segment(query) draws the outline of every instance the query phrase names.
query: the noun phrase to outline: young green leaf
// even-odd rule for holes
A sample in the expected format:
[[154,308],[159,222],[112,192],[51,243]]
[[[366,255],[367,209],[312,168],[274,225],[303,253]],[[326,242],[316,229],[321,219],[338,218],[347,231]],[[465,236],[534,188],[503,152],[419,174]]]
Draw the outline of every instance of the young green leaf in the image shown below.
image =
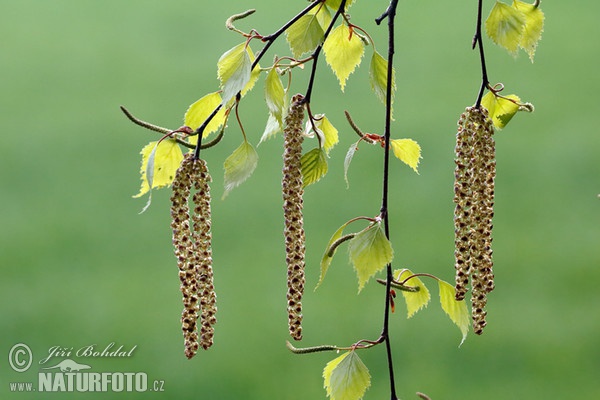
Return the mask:
[[341,238],[344,230],[347,226],[348,222],[344,224],[333,234],[328,243],[320,264],[321,270],[320,278],[315,290],[320,286],[323,281],[329,267],[332,261],[334,255],[337,250],[337,248],[332,251],[331,248],[334,243]]
[[[376,50],[371,58],[370,69],[370,79],[371,87],[379,100],[386,104],[387,77],[388,61],[383,58]],[[395,71],[392,72],[392,101],[393,103],[394,93],[396,88],[395,81]]]
[[269,113],[269,117],[266,124],[265,129],[260,139],[259,144],[273,137],[282,130],[282,125],[273,114]]
[[375,274],[383,269],[388,264],[393,260],[393,250],[391,245],[384,232],[381,222],[376,222],[357,234],[349,243],[349,249],[350,259],[357,273],[359,284],[359,291],[361,291],[367,281]]
[[318,6],[316,11],[312,11],[309,13],[312,13],[316,15],[318,21],[322,29],[324,33],[332,21],[332,16],[330,10],[326,7]]
[[317,17],[314,13],[308,13],[300,18],[291,26],[286,31],[286,38],[294,57],[299,58],[304,54],[313,51],[323,41],[324,35],[324,31]]
[[234,188],[238,186],[248,178],[254,171],[258,162],[258,154],[250,143],[245,141],[224,161],[224,168],[225,172],[224,179],[225,191],[223,195],[223,198]]
[[395,140],[391,140],[391,145],[394,155],[403,162],[409,166],[417,173],[419,173],[417,169],[419,161],[421,157],[421,149],[418,143],[411,139],[399,139]]
[[[215,92],[206,95],[191,105],[188,108],[184,116],[184,125],[188,126],[194,130],[198,129],[212,113],[222,102],[222,100],[219,92]],[[225,122],[225,110],[221,108],[205,129],[203,133],[203,137],[207,136],[211,133],[219,129]],[[197,137],[193,136],[189,138],[190,143],[194,144],[197,143]]]
[[[422,308],[427,306],[431,297],[429,291],[423,283],[418,277],[411,277],[405,284],[406,286],[417,287],[420,289],[415,292],[401,291],[407,307],[407,318],[411,318],[414,314]],[[413,274],[410,270],[406,269],[394,271],[395,280],[401,282]]]
[[251,79],[251,67],[252,63],[246,42],[244,42],[232,48],[222,55],[217,64],[218,68],[218,77],[220,81],[223,92],[222,97],[222,103],[225,107],[236,94],[244,89]]
[[361,400],[370,385],[370,375],[368,369],[356,353],[355,351],[349,351],[329,362],[324,369],[323,374],[324,382],[324,386],[331,400]]
[[515,56],[519,47],[525,26],[526,19],[524,14],[518,9],[497,0],[485,23],[486,30],[487,34],[493,42],[503,47],[508,51]]
[[320,137],[321,144],[326,152],[328,154],[331,149],[339,142],[338,130],[334,127],[325,115],[326,114],[316,114],[314,117],[314,127],[316,127],[316,132],[314,130],[312,121],[307,121],[306,125],[305,130],[306,135],[309,136],[313,133],[315,133]]
[[347,176],[350,164],[355,153],[358,149],[359,140],[357,142],[352,144],[349,149],[345,157],[344,164],[344,176],[347,186],[348,189],[349,187],[349,183],[348,178]]
[[285,103],[285,90],[282,83],[276,68],[272,68],[267,75],[265,83],[265,98],[270,114],[274,116],[281,126],[282,125]]
[[[338,10],[341,4],[341,0],[326,0],[325,4],[333,10]],[[345,8],[346,10],[351,6],[354,1],[355,0],[347,0],[346,3]]]
[[533,62],[535,52],[543,31],[544,15],[540,8],[530,4],[517,0],[513,1],[513,7],[522,12],[525,17],[525,24],[522,36],[519,45],[522,48],[528,53],[531,62]]
[[342,24],[332,31],[326,40],[323,46],[327,63],[328,63],[339,81],[342,92],[344,90],[347,79],[360,63],[364,53],[364,44],[357,34],[356,36],[347,25]]
[[442,308],[450,318],[454,324],[458,326],[462,333],[462,339],[459,347],[463,343],[467,336],[469,324],[469,315],[465,300],[457,301],[455,298],[455,288],[447,282],[438,279],[440,300]]
[[[515,95],[509,95],[501,97],[497,96],[492,92],[488,92],[481,100],[481,105],[487,109],[489,117],[492,119],[495,128],[500,129],[504,128],[513,117],[519,110],[519,106],[520,98]],[[509,100],[509,99],[514,100],[514,102]]]
[[303,179],[303,183],[304,187],[317,182],[328,172],[328,166],[325,151],[321,148],[316,148],[304,154],[301,159],[301,168]]
[[170,185],[174,179],[175,173],[183,159],[183,155],[179,146],[175,140],[171,139],[166,139],[160,142],[151,142],[142,149],[142,164],[140,169],[142,182],[140,191],[134,198],[140,197],[149,191],[150,189],[159,188]]

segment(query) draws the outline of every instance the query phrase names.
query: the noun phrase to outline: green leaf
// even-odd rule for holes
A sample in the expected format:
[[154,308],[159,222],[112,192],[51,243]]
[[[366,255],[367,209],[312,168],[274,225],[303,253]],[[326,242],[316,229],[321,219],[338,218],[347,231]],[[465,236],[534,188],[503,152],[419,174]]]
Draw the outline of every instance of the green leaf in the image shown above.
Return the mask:
[[409,166],[417,173],[419,173],[417,169],[419,161],[421,157],[421,149],[418,143],[411,139],[399,139],[395,140],[391,140],[391,145],[394,155],[403,162]]
[[218,68],[218,77],[221,83],[222,91],[222,102],[223,106],[227,105],[231,99],[244,89],[251,79],[251,67],[252,63],[246,42],[244,42],[232,48],[222,55],[217,64]]
[[142,163],[140,171],[142,183],[139,193],[132,197],[136,198],[140,197],[146,193],[151,189],[159,188],[170,185],[174,178],[176,170],[178,169],[183,159],[183,155],[179,146],[175,140],[171,139],[166,139],[159,142],[157,141],[151,142],[142,149]]
[[248,178],[254,171],[258,162],[258,155],[252,145],[245,140],[224,162],[224,168],[225,172],[224,179],[225,191],[223,195],[223,199],[234,188],[238,186]]
[[[341,0],[326,0],[325,4],[333,10],[337,11],[339,8],[341,4]],[[345,8],[346,10],[353,4],[354,0],[347,0],[346,3]]]
[[265,98],[270,114],[274,116],[281,126],[283,119],[285,103],[285,90],[278,74],[276,68],[272,68],[267,75],[265,83]]
[[522,36],[520,41],[519,46],[528,53],[531,62],[533,62],[535,52],[543,31],[544,15],[540,8],[530,4],[517,0],[513,1],[513,7],[523,13],[525,17],[525,24]]
[[383,230],[381,222],[377,222],[372,224],[364,230],[358,233],[349,243],[349,249],[350,259],[357,273],[359,284],[359,293],[368,280],[393,260],[393,249]]
[[283,129],[281,124],[273,114],[269,113],[269,117],[262,136],[259,142],[259,145],[264,141],[273,137],[279,132]]
[[357,142],[352,144],[349,149],[345,157],[344,164],[344,176],[347,186],[348,189],[349,187],[349,183],[347,175],[348,173],[349,167],[355,153],[358,149],[359,140]]
[[300,58],[303,54],[314,51],[318,45],[320,45],[324,37],[324,32],[315,13],[309,13],[300,18],[291,26],[286,31],[286,38],[293,53],[295,58]]
[[463,335],[459,347],[463,343],[466,338],[469,328],[469,315],[466,304],[464,300],[458,301],[455,298],[455,288],[447,282],[438,279],[440,300],[442,308],[450,318],[454,324],[458,326]]
[[[338,131],[331,123],[325,115],[326,114],[316,114],[312,124],[310,120],[306,122],[305,133],[308,137],[313,133],[315,133],[320,137],[321,144],[326,152],[328,154],[331,149],[339,142],[339,138]],[[314,130],[316,127],[316,132]]]
[[315,148],[302,156],[301,161],[301,170],[303,178],[303,183],[304,187],[317,182],[328,172],[328,168],[325,151],[320,148]]
[[[370,68],[370,84],[378,99],[385,104],[386,102],[387,80],[387,75],[388,61],[383,58],[379,53],[375,51],[371,59]],[[391,86],[392,90],[392,104],[396,87],[395,82],[395,71],[392,72],[392,82]]]
[[[515,95],[509,95],[500,97],[489,91],[481,100],[481,105],[487,109],[489,117],[493,122],[495,128],[500,129],[504,128],[513,117],[519,110],[519,106],[520,98]],[[509,99],[516,101],[514,102],[507,99]]]
[[491,11],[485,23],[486,31],[487,34],[493,42],[503,47],[515,56],[519,47],[525,26],[526,20],[525,15],[518,9],[501,2],[497,1]]
[[[188,126],[194,130],[198,129],[212,113],[222,102],[219,92],[215,92],[206,95],[191,105],[189,107],[184,116],[184,125]],[[217,131],[225,122],[225,111],[221,106],[221,108],[205,129],[203,133],[203,137],[207,136],[211,133]],[[194,144],[197,143],[197,137],[193,136],[189,138],[190,143]]]
[[[422,308],[427,306],[431,298],[429,291],[423,283],[418,277],[413,277],[404,283],[406,286],[417,287],[421,288],[416,292],[410,292],[402,290],[401,292],[404,298],[407,308],[407,318],[411,318],[414,314]],[[402,269],[404,270],[395,271],[394,276],[396,281],[401,282],[413,274],[414,273],[407,269]]]
[[324,382],[324,386],[331,400],[357,400],[362,399],[366,391],[370,385],[370,375],[368,369],[362,361],[355,351],[350,351],[329,362],[324,369],[323,374]]
[[332,31],[326,40],[323,46],[327,63],[328,63],[339,81],[342,92],[344,90],[347,79],[360,63],[364,53],[364,44],[358,35],[353,34],[352,30],[346,25],[342,24]]
[[323,281],[328,269],[337,250],[337,248],[332,251],[334,252],[330,255],[331,251],[331,247],[337,240],[341,238],[344,230],[350,222],[347,222],[340,227],[332,236],[329,241],[325,252],[322,258],[320,266],[321,270],[320,278],[315,290],[320,286]]

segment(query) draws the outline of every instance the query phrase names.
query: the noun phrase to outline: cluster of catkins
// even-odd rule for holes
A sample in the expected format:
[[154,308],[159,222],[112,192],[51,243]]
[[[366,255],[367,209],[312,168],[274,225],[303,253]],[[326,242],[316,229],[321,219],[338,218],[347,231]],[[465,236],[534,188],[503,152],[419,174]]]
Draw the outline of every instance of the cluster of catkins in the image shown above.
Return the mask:
[[284,137],[283,173],[282,186],[285,225],[284,232],[286,252],[287,274],[287,281],[288,323],[290,335],[296,340],[302,340],[302,298],[305,282],[305,235],[303,225],[303,181],[301,169],[301,159],[303,136],[303,127],[304,111],[303,96],[299,94],[292,98],[288,114],[285,120]]
[[467,286],[470,278],[472,291],[471,296],[473,327],[475,334],[481,334],[486,324],[486,312],[487,294],[494,289],[494,282],[492,252],[492,224],[494,200],[494,185],[496,170],[494,132],[493,123],[484,107],[468,107],[459,119],[456,146],[454,197],[455,209],[454,215],[455,241],[456,300],[463,300],[467,291]]
[[[176,172],[172,185],[171,212],[174,251],[177,261],[184,307],[181,318],[185,345],[185,355],[189,360],[195,355],[199,347],[207,349],[213,344],[214,326],[216,322],[216,298],[213,281],[211,238],[210,177],[205,160],[195,159],[193,154],[187,154]],[[193,211],[191,214],[189,202],[192,186],[195,192],[192,198]],[[198,335],[198,320],[199,316],[201,325],[199,329],[200,335]]]

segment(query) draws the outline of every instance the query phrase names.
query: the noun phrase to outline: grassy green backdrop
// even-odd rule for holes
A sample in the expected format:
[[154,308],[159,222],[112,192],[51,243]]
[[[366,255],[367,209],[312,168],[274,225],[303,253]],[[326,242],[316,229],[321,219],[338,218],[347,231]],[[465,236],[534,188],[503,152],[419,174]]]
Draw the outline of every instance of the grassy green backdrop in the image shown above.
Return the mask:
[[[213,175],[214,260],[219,312],[215,346],[189,362],[184,356],[179,321],[181,307],[176,268],[170,245],[168,191],[156,191],[150,211],[138,216],[145,200],[130,198],[138,189],[139,151],[154,135],[130,124],[117,109],[123,103],[139,116],[160,125],[177,128],[188,105],[217,87],[216,60],[241,39],[223,27],[226,17],[251,7],[259,11],[239,26],[269,34],[307,3],[259,0],[239,2],[187,1],[0,0],[0,186],[0,354],[0,398],[99,398],[109,394],[10,393],[9,382],[37,382],[38,362],[52,346],[138,346],[130,359],[74,359],[92,366],[92,371],[143,371],[152,380],[164,380],[164,393],[126,394],[127,398],[274,399],[325,399],[320,371],[334,354],[292,355],[284,347],[287,338],[280,188],[281,137],[260,145],[260,166],[248,181],[222,201],[222,161],[242,140],[233,122],[221,146],[204,154]],[[490,78],[537,106],[534,115],[519,115],[497,138],[498,175],[494,238],[497,284],[489,304],[489,325],[483,337],[470,336],[459,349],[460,333],[446,318],[434,299],[428,309],[407,322],[400,303],[392,327],[398,394],[408,400],[421,390],[435,399],[545,399],[596,398],[600,396],[600,323],[598,285],[600,278],[600,201],[598,113],[599,5],[547,1],[542,6],[547,16],[545,33],[533,66],[523,52],[516,60],[487,41]],[[476,2],[405,2],[400,3],[397,39],[397,96],[393,136],[414,138],[424,147],[419,176],[398,162],[392,166],[391,217],[395,264],[453,280],[452,214],[453,146],[457,115],[475,99],[480,79],[477,54],[470,50]],[[308,240],[308,289],[305,300],[305,345],[330,344],[348,345],[362,338],[374,339],[380,334],[383,292],[373,284],[356,296],[356,280],[343,252],[339,253],[323,286],[314,293],[320,257],[330,234],[345,221],[357,215],[376,215],[380,199],[380,150],[363,146],[352,164],[349,189],[345,188],[342,165],[346,150],[355,139],[341,115],[348,108],[364,131],[382,132],[383,109],[369,90],[366,66],[354,73],[343,97],[330,70],[323,64],[317,78],[312,111],[325,112],[341,132],[341,142],[331,154],[329,175],[305,193],[305,217]],[[240,111],[252,143],[257,143],[267,118],[260,85],[245,100]],[[366,400],[388,397],[383,347],[360,353],[373,376]],[[359,0],[352,10],[353,22],[371,31],[383,53],[385,29],[372,23],[388,3]],[[15,343],[27,343],[34,353],[33,367],[23,374],[12,371],[6,358]],[[305,91],[307,73],[294,75],[294,90]],[[273,50],[283,55],[284,45]]]

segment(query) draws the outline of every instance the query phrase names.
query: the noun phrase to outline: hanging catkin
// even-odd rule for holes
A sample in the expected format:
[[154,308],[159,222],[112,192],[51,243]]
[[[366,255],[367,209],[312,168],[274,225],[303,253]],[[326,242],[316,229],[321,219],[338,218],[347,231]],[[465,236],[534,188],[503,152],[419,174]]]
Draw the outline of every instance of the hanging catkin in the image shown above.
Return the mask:
[[304,106],[302,102],[304,97],[300,94],[293,96],[288,114],[285,120],[284,137],[283,173],[282,186],[285,227],[284,231],[286,251],[287,275],[287,297],[288,323],[290,335],[296,340],[302,340],[302,298],[305,282],[304,270],[305,266],[305,237],[303,225],[303,181],[301,169],[301,158],[303,135]]
[[494,133],[493,123],[484,108],[468,107],[459,118],[456,145],[454,197],[455,207],[454,217],[455,239],[456,300],[464,299],[470,278],[472,291],[471,298],[473,327],[475,334],[481,334],[486,324],[486,312],[487,294],[494,289],[494,282],[492,252],[492,224],[494,200],[494,184],[496,172]]
[[[213,343],[213,326],[216,321],[216,299],[213,282],[210,219],[210,192],[208,184],[211,180],[204,160],[195,160],[192,154],[187,154],[175,174],[172,186],[171,207],[171,222],[174,250],[179,270],[180,286],[183,297],[182,328],[184,339],[186,358],[192,358],[196,353],[200,345],[207,350]],[[196,191],[193,197],[194,210],[190,216],[189,201],[192,185]],[[200,343],[198,335],[198,317],[201,321],[200,336]]]

